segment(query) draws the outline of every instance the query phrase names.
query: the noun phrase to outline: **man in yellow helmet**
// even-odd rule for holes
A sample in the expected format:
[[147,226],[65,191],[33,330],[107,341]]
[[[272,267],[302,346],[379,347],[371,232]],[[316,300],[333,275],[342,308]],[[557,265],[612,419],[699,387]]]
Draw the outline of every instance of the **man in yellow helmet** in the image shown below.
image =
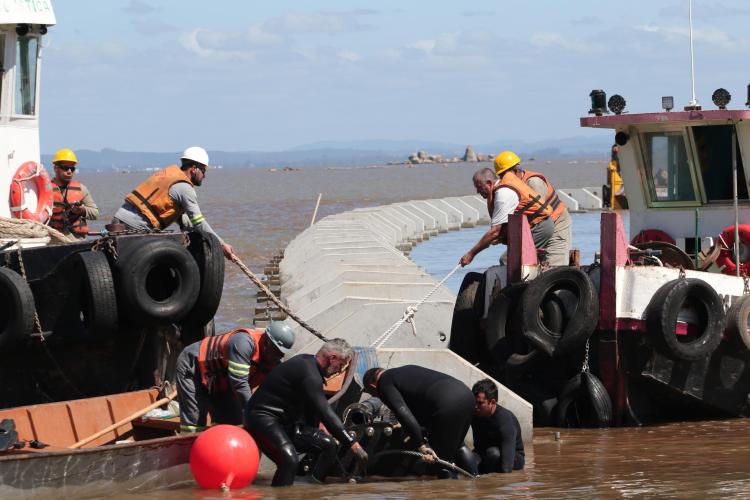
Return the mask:
[[517,176],[514,168],[520,163],[520,159],[514,152],[506,151],[497,156],[495,160],[495,171],[486,167],[474,173],[473,182],[476,190],[487,202],[487,206],[491,219],[491,227],[480,239],[459,261],[462,266],[468,265],[477,254],[492,244],[504,241],[506,237],[506,224],[511,213],[521,213],[527,216],[536,248],[545,250],[554,232],[554,225],[551,217],[552,209],[539,195]]
[[57,151],[53,160],[55,176],[52,180],[53,190],[53,211],[49,222],[49,226],[66,234],[71,234],[78,238],[86,238],[88,231],[87,220],[96,220],[99,215],[99,210],[89,191],[81,182],[72,180],[78,162],[74,152],[70,149],[65,148]]

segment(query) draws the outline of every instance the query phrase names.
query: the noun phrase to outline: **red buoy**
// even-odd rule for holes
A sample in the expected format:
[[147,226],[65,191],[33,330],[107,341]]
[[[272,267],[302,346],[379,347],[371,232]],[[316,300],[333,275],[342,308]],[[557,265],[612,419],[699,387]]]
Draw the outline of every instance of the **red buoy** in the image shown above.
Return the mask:
[[241,427],[230,425],[218,425],[208,429],[199,436],[193,444],[190,453],[190,463],[192,474],[201,488],[208,489],[216,489],[226,487],[233,489],[243,488],[253,481],[258,472],[260,456],[257,446],[252,437]]

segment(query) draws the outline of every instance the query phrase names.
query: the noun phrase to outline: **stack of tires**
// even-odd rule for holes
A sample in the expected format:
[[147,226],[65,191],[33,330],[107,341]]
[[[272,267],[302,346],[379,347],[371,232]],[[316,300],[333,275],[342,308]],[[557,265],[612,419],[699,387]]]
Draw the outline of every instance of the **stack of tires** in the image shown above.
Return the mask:
[[[484,323],[479,319],[484,311],[483,299],[470,300],[471,287],[464,282],[456,304],[459,315],[455,313],[450,345],[452,349],[472,363],[478,363],[481,368],[533,404],[535,425],[580,426],[603,427],[612,423],[612,407],[609,396],[598,378],[588,370],[581,370],[588,353],[587,342],[597,326],[599,311],[597,290],[588,275],[577,267],[560,267],[546,270],[532,281],[512,284],[493,294]],[[479,284],[475,287],[483,291],[482,280],[472,277]],[[474,308],[466,307],[470,302]]]
[[183,333],[183,345],[202,337],[218,308],[222,293],[224,276],[224,259],[221,244],[215,236],[191,231],[185,235],[130,235],[113,237],[116,253],[77,247],[60,259],[49,272],[37,279],[25,280],[12,263],[0,268],[0,346],[17,344],[39,329],[35,324],[36,312],[45,336],[72,339],[104,339],[151,327],[179,324]]

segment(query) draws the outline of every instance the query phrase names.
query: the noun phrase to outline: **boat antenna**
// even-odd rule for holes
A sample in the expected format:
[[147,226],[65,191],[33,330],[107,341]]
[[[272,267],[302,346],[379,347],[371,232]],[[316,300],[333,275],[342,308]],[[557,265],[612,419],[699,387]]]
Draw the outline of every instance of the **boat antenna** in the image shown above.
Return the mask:
[[689,32],[690,48],[691,70],[692,97],[688,104],[688,108],[696,109],[700,109],[698,103],[696,99],[695,86],[695,70],[694,59],[693,36],[692,8],[692,0],[688,0],[689,6]]

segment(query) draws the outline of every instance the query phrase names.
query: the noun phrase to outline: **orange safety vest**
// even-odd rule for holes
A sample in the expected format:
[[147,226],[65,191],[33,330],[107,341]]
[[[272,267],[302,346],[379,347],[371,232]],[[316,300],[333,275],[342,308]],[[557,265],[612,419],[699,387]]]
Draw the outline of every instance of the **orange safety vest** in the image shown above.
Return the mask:
[[566,206],[559,198],[555,190],[549,181],[541,173],[525,170],[523,173],[522,179],[524,183],[528,183],[529,179],[534,177],[538,177],[546,183],[547,191],[544,203],[552,208],[552,212],[551,216],[553,221],[557,221],[561,214],[566,210]]
[[81,183],[78,181],[70,181],[65,188],[58,185],[56,178],[52,180],[53,202],[53,208],[49,223],[50,227],[62,232],[68,231],[73,234],[80,237],[85,237],[88,232],[87,220],[81,215],[75,215],[69,211],[70,207],[75,203],[83,201],[84,195]]
[[253,390],[261,384],[271,369],[261,369],[261,339],[265,331],[240,328],[217,336],[206,337],[202,340],[199,348],[198,365],[201,376],[201,382],[213,393],[229,389],[227,345],[229,340],[235,335],[244,333],[251,337],[255,345],[255,350],[251,358],[251,365],[248,377],[249,385]]
[[171,186],[179,182],[186,182],[193,185],[187,174],[176,165],[172,165],[155,173],[126,196],[126,201],[136,207],[155,229],[164,229],[182,215],[182,209],[169,197],[169,190]]
[[487,199],[487,206],[490,217],[492,217],[494,209],[494,192],[503,187],[509,188],[515,191],[519,198],[519,203],[513,213],[522,213],[527,216],[530,225],[533,226],[550,216],[553,213],[551,207],[546,204],[537,193],[526,184],[513,172],[509,171],[500,179],[495,184],[490,194]]

